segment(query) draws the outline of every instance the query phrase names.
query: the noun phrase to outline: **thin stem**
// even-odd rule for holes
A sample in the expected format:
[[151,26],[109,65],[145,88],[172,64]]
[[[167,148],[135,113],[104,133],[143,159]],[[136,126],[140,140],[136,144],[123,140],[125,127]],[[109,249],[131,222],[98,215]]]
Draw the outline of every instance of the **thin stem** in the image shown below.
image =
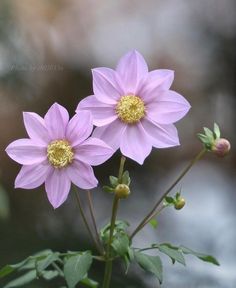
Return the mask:
[[79,192],[75,191],[75,193],[78,204],[82,218],[87,229],[90,236],[96,247],[98,251],[102,254],[102,252],[98,244],[95,239],[93,234],[91,230],[88,222],[86,216],[82,207],[82,204],[79,196]]
[[112,271],[112,260],[110,259],[111,249],[112,240],[115,227],[115,223],[118,209],[119,203],[119,198],[115,196],[113,202],[112,215],[111,220],[110,233],[107,247],[106,256],[106,262],[104,278],[103,288],[108,288],[110,284],[111,277]]
[[122,177],[124,169],[124,165],[126,160],[126,158],[123,154],[121,157],[119,170],[118,177],[118,182],[121,183],[122,181]]
[[87,196],[89,205],[89,209],[92,220],[93,225],[94,227],[97,243],[99,243],[100,248],[101,246],[100,250],[104,250],[103,249],[99,235],[97,226],[95,218],[94,208],[92,198],[91,191],[89,190],[87,190]]
[[[116,219],[119,205],[119,201],[120,199],[115,195],[113,200],[112,213],[110,224],[110,231],[109,238],[106,251],[106,260],[105,271],[104,275],[103,288],[109,288],[111,279],[112,270],[112,266],[113,260],[110,258],[111,254],[111,247],[113,235],[114,232]],[[119,170],[118,175],[118,182],[121,183],[122,181],[122,177],[124,169],[124,165],[126,160],[125,156],[122,155],[121,157]]]
[[60,268],[54,261],[52,264],[52,265],[58,272],[61,277],[64,277],[64,273]]
[[156,212],[156,210],[168,194],[179,182],[186,174],[196,162],[202,158],[206,151],[206,149],[202,149],[187,166],[177,178],[171,186],[165,191],[161,197],[156,203],[153,208],[144,218],[136,228],[132,234],[131,233],[130,239],[131,239],[148,223],[151,218],[155,216]]

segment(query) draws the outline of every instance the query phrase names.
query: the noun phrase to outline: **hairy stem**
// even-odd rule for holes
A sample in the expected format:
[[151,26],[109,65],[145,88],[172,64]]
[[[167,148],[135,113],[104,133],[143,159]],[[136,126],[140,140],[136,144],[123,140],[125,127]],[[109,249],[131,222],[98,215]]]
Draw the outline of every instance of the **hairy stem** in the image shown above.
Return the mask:
[[157,209],[164,199],[168,194],[179,182],[186,174],[192,167],[196,162],[202,158],[206,151],[205,147],[204,149],[199,152],[194,158],[187,166],[182,172],[168,189],[167,189],[156,203],[153,208],[144,218],[139,224],[131,235],[130,238],[131,239],[149,222],[151,218],[152,218],[157,214],[159,213],[159,209],[157,212]]

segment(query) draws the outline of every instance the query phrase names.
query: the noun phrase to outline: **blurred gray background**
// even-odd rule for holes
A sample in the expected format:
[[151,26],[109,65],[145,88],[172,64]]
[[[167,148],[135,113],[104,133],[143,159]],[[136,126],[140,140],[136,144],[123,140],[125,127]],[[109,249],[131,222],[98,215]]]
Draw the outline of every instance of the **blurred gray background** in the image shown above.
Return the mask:
[[[182,244],[194,249],[214,255],[219,259],[221,267],[211,266],[191,257],[187,257],[188,266],[173,265],[164,257],[164,279],[163,288],[236,288],[236,236],[235,221],[236,217],[235,168],[235,115],[236,103],[235,98],[236,86],[235,82],[236,54],[236,2],[232,0],[164,0],[137,1],[79,0],[40,0],[0,0],[0,7],[0,266],[19,261],[30,254],[45,248],[61,251],[87,249],[91,246],[72,193],[64,205],[54,211],[47,200],[43,186],[33,191],[14,189],[14,180],[21,167],[6,156],[4,150],[11,141],[26,136],[22,120],[22,111],[34,111],[43,116],[53,102],[57,102],[63,105],[73,114],[79,100],[91,94],[92,88],[91,68],[102,66],[114,68],[119,58],[129,50],[136,49],[142,53],[147,61],[150,69],[164,68],[175,70],[175,81],[172,89],[185,96],[193,107],[186,117],[177,123],[181,146],[172,149],[160,150],[154,149],[142,167],[128,159],[127,166],[132,178],[132,193],[128,200],[123,201],[118,216],[131,222],[131,231],[147,212],[164,189],[169,185],[184,166],[202,148],[195,135],[205,126],[212,128],[214,121],[221,126],[223,135],[231,141],[232,151],[227,158],[221,160],[209,154],[194,167],[181,183],[183,194],[187,202],[186,207],[179,212],[168,208],[159,218],[159,227],[156,231],[147,226],[134,240],[135,246],[143,246],[156,242],[171,242],[176,245]],[[158,287],[156,280],[133,266],[127,276],[123,276],[124,267],[118,265],[114,271],[112,287]],[[112,197],[99,189],[93,190],[97,220],[100,227],[106,223],[110,214]],[[119,152],[113,158],[101,166],[96,168],[95,172],[102,184],[107,183],[107,176],[117,173],[119,162]],[[43,283],[37,282],[26,287],[59,287],[60,282]],[[94,264],[92,274],[97,279],[101,279],[104,268]]]

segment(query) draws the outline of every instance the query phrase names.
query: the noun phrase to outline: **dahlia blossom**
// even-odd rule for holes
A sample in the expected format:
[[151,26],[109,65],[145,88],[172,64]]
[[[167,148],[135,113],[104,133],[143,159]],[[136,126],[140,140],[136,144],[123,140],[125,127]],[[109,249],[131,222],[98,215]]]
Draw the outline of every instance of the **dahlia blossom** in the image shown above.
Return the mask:
[[179,141],[177,129],[173,124],[184,116],[190,108],[189,103],[179,94],[173,91],[169,90],[174,78],[174,72],[170,70],[164,70],[160,69],[149,72],[147,65],[141,54],[136,51],[131,51],[121,58],[115,70],[107,68],[97,68],[92,70],[93,78],[93,87],[94,95],[87,97],[80,102],[77,108],[77,112],[84,110],[91,110],[93,117],[93,122],[96,127],[92,136],[102,139],[115,150],[120,149],[122,154],[142,164],[145,159],[150,153],[153,146],[157,148],[164,148],[179,145]]
[[93,129],[92,116],[89,111],[79,111],[69,122],[69,114],[65,108],[56,103],[51,106],[43,119],[35,113],[27,112],[23,113],[24,122],[29,138],[16,140],[9,145],[6,149],[7,154],[14,160],[23,165],[15,181],[15,188],[21,188],[30,189],[38,187],[45,182],[45,187],[48,199],[54,208],[59,207],[67,198],[71,186],[71,182],[83,189],[90,189],[96,187],[98,182],[93,172],[91,165],[98,165],[106,161],[115,152],[109,146],[99,139],[89,137]]

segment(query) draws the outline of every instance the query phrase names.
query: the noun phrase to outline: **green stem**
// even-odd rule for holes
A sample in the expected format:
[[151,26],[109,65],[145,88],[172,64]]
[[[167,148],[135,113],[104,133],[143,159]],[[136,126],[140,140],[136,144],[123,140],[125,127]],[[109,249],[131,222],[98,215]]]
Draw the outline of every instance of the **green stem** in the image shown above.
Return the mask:
[[[103,285],[102,287],[105,288],[109,288],[111,279],[112,269],[113,259],[111,259],[111,249],[113,234],[114,232],[116,219],[119,205],[119,201],[120,199],[115,195],[113,200],[112,213],[110,224],[110,231],[109,238],[106,251],[106,260],[104,276]],[[125,156],[122,155],[121,157],[119,170],[118,177],[118,182],[121,183],[122,181],[122,177],[124,168],[125,160],[126,160]]]
[[199,152],[195,157],[187,166],[177,178],[171,186],[165,191],[161,197],[156,203],[153,208],[144,218],[139,224],[131,235],[130,238],[131,239],[149,222],[151,218],[152,218],[157,214],[159,213],[159,209],[157,212],[157,209],[164,199],[168,194],[179,182],[186,174],[196,162],[202,158],[206,151],[205,147],[204,149]]
[[121,157],[119,170],[118,177],[118,182],[121,183],[122,181],[122,177],[124,169],[124,165],[126,160],[126,158],[123,154]]
[[85,225],[91,238],[95,245],[95,246],[100,253],[103,254],[103,253],[100,248],[98,243],[97,243],[91,230],[85,214],[83,208],[82,209],[82,204],[79,196],[79,192],[75,191],[75,193],[77,201],[81,215]]
[[[97,242],[101,248],[99,249],[103,251],[103,249],[99,235],[97,226],[95,218],[94,209],[92,198],[91,191],[89,190],[87,190],[87,194],[89,206],[90,216],[91,214],[92,221],[94,228]],[[101,253],[104,254],[104,252]]]

